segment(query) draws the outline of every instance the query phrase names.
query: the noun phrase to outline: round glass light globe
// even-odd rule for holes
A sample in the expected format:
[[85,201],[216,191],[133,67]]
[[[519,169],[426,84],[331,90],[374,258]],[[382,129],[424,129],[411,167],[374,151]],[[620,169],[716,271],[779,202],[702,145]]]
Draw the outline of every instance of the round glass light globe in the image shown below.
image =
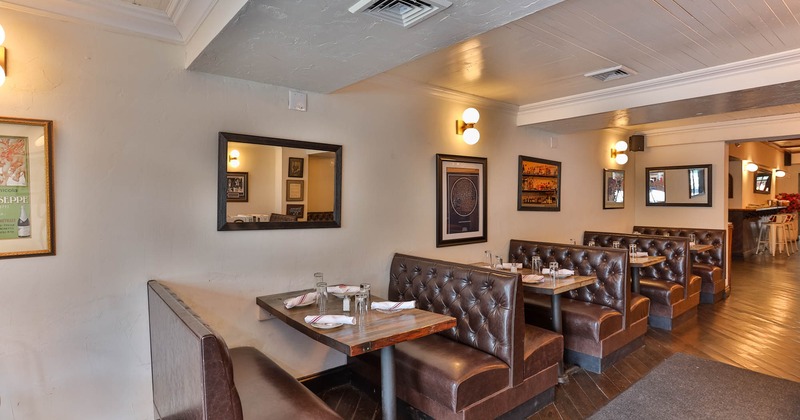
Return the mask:
[[230,155],[231,158],[238,158],[240,156],[240,152],[238,150],[234,149],[235,150],[231,150]]
[[746,170],[750,172],[756,172],[758,169],[758,165],[752,162],[751,162],[746,165]]
[[784,170],[778,169],[775,173],[776,177],[782,178],[783,177],[787,174],[786,173]]
[[480,115],[478,111],[474,108],[468,108],[463,112],[462,116],[462,120],[467,124],[473,124],[479,121]]
[[626,164],[628,162],[628,158],[627,154],[621,153],[616,155],[615,160],[617,164],[622,165]]
[[628,148],[628,143],[622,140],[619,140],[615,145],[615,150],[619,152],[626,151]]
[[479,140],[480,138],[480,134],[478,130],[474,128],[469,128],[464,131],[463,135],[463,139],[467,144],[472,145],[476,144]]

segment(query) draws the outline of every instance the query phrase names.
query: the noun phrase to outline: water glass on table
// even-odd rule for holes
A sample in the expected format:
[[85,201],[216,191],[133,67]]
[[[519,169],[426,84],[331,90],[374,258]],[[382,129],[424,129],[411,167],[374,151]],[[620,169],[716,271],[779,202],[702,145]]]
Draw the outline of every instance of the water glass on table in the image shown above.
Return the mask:
[[367,310],[369,310],[371,303],[371,285],[368,283],[361,283],[360,286],[360,292],[365,292],[366,294],[366,306]]
[[324,281],[322,272],[314,273],[316,291],[317,293],[317,305],[320,314],[325,314],[327,311],[327,300],[328,296],[327,289],[327,283]]
[[368,297],[367,292],[362,290],[355,293],[355,311],[354,315],[356,319],[357,324],[363,325],[368,309]]
[[551,278],[554,282],[557,278],[558,274],[559,266],[558,262],[549,262],[549,269]]
[[630,258],[634,258],[637,251],[637,246],[634,244],[630,244],[629,246]]
[[542,270],[542,262],[541,257],[537,256],[532,256],[531,259],[531,265],[532,273],[535,274],[541,274]]
[[620,241],[613,241],[612,244],[612,248],[621,248],[621,244]]
[[596,246],[596,242],[593,240],[589,240],[587,245],[591,247],[592,247]]
[[689,234],[689,239],[690,245],[694,245],[696,242],[696,238],[695,234]]

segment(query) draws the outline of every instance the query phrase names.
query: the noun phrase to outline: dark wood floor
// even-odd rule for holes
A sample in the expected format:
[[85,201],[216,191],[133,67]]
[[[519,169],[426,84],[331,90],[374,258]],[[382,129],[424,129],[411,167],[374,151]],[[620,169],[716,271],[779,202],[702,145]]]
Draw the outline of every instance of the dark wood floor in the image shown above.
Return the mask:
[[[689,321],[670,332],[650,328],[645,337],[645,345],[617,363],[601,375],[578,369],[573,370],[567,383],[556,387],[555,401],[528,418],[531,419],[582,419],[589,416],[640,379],[661,362],[676,352],[682,352],[800,383],[800,253],[789,257],[760,255],[744,261],[734,261],[732,269],[732,294],[728,299],[713,305],[700,304],[697,318]],[[320,396],[345,419],[381,419],[379,395],[374,392],[364,392],[362,388],[347,384],[318,392]],[[397,412],[400,419],[418,419],[426,416],[404,407]]]

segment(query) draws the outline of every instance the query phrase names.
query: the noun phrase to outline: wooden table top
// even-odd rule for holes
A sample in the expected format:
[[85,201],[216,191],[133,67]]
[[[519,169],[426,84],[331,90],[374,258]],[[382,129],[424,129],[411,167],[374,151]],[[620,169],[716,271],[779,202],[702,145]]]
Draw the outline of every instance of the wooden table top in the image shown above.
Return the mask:
[[579,275],[567,277],[562,279],[556,279],[554,282],[548,275],[544,275],[545,278],[543,282],[539,283],[529,283],[523,282],[523,286],[526,290],[541,294],[550,295],[558,294],[585,286],[593,283],[597,280],[597,276],[583,276]]
[[690,251],[698,253],[714,249],[714,245],[706,244],[695,244],[690,246]]
[[666,256],[647,256],[643,257],[634,257],[630,258],[629,262],[629,266],[633,268],[638,268],[651,266],[666,260]]
[[[283,305],[284,300],[314,290],[310,289],[257,297],[256,301],[258,305],[279,319],[311,338],[350,356],[354,356],[386,347],[401,342],[415,339],[449,329],[456,325],[456,318],[418,309],[409,309],[388,315],[371,309],[365,316],[365,322],[360,325],[345,325],[331,329],[318,329],[307,324],[304,320],[305,316],[319,314],[315,304],[287,309]],[[342,300],[331,295],[328,299],[328,315],[353,315],[342,311]],[[384,299],[372,295],[373,301],[383,301]]]

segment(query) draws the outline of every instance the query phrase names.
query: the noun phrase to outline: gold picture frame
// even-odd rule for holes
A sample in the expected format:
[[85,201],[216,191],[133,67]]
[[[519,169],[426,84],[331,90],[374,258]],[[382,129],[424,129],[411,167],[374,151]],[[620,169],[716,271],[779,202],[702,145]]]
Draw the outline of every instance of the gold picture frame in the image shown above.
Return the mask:
[[52,148],[52,120],[45,120],[0,117],[0,258],[12,258],[34,256],[55,255],[55,239]]

